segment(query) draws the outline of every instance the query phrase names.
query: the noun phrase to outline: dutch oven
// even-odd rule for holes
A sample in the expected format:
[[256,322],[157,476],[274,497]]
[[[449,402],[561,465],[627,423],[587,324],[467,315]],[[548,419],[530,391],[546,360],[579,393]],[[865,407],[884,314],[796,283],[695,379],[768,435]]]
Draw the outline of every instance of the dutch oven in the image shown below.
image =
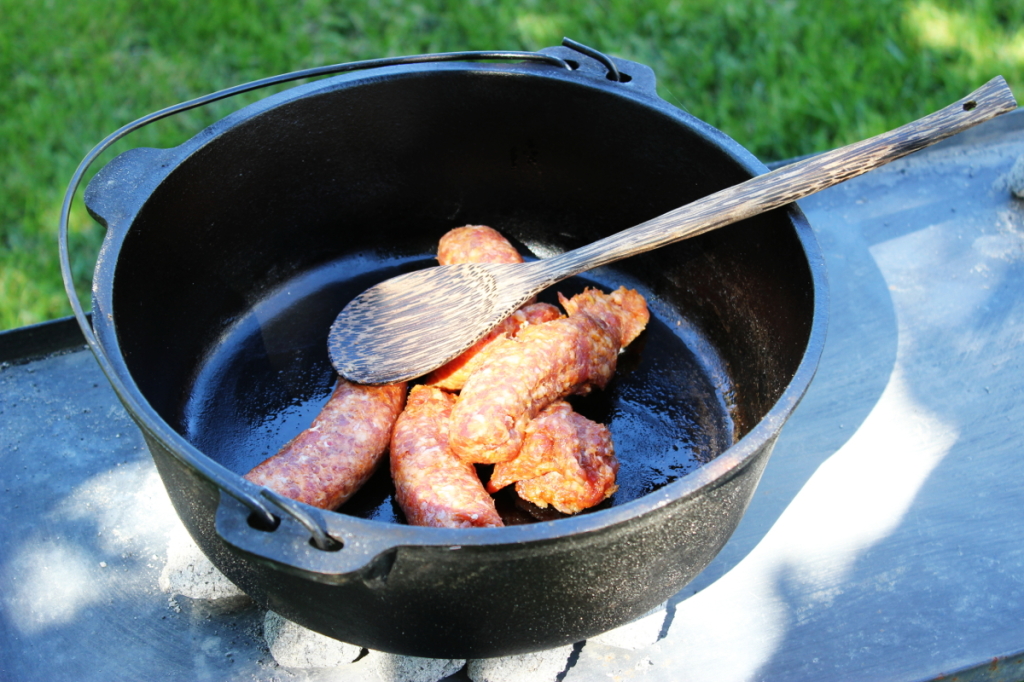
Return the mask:
[[257,602],[314,631],[369,648],[417,656],[471,658],[521,653],[575,642],[635,619],[676,593],[710,562],[735,529],[754,491],[779,432],[807,388],[822,350],[827,308],[824,263],[811,229],[796,204],[595,271],[558,285],[568,295],[587,285],[637,287],[654,313],[649,328],[624,354],[609,389],[577,402],[577,410],[611,425],[622,467],[618,494],[590,512],[558,519],[510,499],[499,500],[510,526],[491,529],[438,529],[407,526],[393,503],[386,471],[335,513],[280,499],[240,477],[310,423],[336,379],[326,354],[329,324],[347,301],[373,283],[432,263],[438,237],[459,224],[489,224],[505,233],[529,258],[549,256],[588,243],[767,170],[756,158],[725,134],[658,98],[650,68],[581,48],[554,47],[537,53],[434,55],[350,65],[342,73],[267,97],[219,121],[175,149],[131,149],[107,164],[88,185],[85,204],[108,231],[94,273],[91,327],[72,292],[72,303],[101,365],[146,440],[174,507],[193,538],[217,567]]

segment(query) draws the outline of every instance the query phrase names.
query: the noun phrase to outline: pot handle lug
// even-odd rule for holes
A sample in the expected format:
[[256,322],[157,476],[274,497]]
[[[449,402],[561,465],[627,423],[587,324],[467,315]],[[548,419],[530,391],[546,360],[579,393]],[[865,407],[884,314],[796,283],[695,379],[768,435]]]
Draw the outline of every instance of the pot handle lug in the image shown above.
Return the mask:
[[[281,570],[323,583],[336,584],[360,579],[370,587],[384,586],[397,554],[397,550],[407,532],[401,526],[364,528],[368,521],[322,511],[281,497],[273,493],[261,495],[272,502],[280,513],[274,516],[275,523],[268,525],[240,501],[222,489],[215,519],[215,527],[220,538],[235,550],[263,562],[269,562]],[[309,523],[317,526],[317,530],[310,529]]]
[[173,149],[133,148],[119,155],[100,170],[89,183],[84,194],[84,203],[91,216],[107,229],[117,230],[119,225],[128,225],[141,207],[138,199],[147,197],[163,177],[161,170],[172,164]]
[[655,72],[652,68],[643,64],[615,57],[611,57],[593,48],[566,37],[562,42],[562,46],[544,48],[539,52],[564,60],[575,73],[608,81],[657,97]]

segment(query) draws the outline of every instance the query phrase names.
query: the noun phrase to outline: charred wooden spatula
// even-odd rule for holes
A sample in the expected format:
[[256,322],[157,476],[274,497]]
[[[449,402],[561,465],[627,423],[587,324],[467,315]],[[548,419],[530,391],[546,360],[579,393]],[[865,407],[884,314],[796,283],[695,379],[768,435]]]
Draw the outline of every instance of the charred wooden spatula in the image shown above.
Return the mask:
[[390,279],[361,293],[343,309],[329,331],[328,348],[332,364],[341,375],[354,382],[376,384],[395,382],[421,376],[460,354],[530,298],[556,282],[589,269],[692,237],[767,211],[835,185],[932,144],[1017,107],[1013,96],[1003,78],[998,76],[962,100],[921,119],[875,137],[799,161],[715,193],[589,245],[549,258],[521,264],[463,264],[428,268]]

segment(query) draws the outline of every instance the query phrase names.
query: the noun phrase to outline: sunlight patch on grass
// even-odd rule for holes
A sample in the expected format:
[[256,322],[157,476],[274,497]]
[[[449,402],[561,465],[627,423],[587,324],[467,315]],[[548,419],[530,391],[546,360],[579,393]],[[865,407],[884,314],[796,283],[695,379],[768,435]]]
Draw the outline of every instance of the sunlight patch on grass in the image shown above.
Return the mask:
[[946,49],[957,47],[959,42],[957,27],[954,22],[953,12],[938,7],[930,2],[925,1],[912,4],[907,14],[907,22],[916,32],[919,39],[926,45],[933,48]]
[[925,46],[940,50],[960,50],[976,64],[997,68],[1002,65],[1009,67],[1019,67],[1024,65],[1024,27],[1014,32],[1002,31],[985,20],[977,13],[940,7],[930,0],[918,0],[910,4],[906,16],[907,26]]
[[516,28],[524,43],[534,45],[556,45],[560,43],[564,33],[564,27],[570,23],[567,18],[561,15],[540,14],[531,12],[518,15],[515,21]]

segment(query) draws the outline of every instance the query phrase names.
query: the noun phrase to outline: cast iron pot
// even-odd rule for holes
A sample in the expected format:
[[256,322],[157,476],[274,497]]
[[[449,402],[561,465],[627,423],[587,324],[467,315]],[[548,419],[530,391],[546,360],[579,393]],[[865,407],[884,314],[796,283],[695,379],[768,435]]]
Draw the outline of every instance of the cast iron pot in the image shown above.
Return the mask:
[[810,383],[823,345],[827,302],[823,260],[806,219],[795,205],[592,272],[558,286],[569,295],[585,285],[637,287],[653,311],[651,326],[622,357],[618,376],[607,390],[576,403],[581,412],[611,425],[622,467],[619,492],[601,508],[561,519],[507,497],[499,500],[510,526],[497,529],[437,529],[406,526],[391,499],[386,470],[338,512],[323,512],[273,496],[240,476],[306,426],[326,399],[335,378],[327,359],[326,334],[335,314],[352,296],[384,278],[430,264],[440,234],[459,224],[488,224],[502,230],[528,257],[542,257],[577,247],[767,170],[734,140],[657,97],[650,68],[558,47],[514,63],[404,63],[353,72],[293,88],[239,110],[175,149],[132,149],[109,163],[88,185],[85,204],[108,232],[94,273],[92,327],[83,327],[104,370],[142,432],[179,517],[214,564],[257,602],[310,629],[365,647],[416,656],[469,658],[514,654],[575,642],[635,619],[677,592],[707,565],[734,531],[755,489],[780,430]]

